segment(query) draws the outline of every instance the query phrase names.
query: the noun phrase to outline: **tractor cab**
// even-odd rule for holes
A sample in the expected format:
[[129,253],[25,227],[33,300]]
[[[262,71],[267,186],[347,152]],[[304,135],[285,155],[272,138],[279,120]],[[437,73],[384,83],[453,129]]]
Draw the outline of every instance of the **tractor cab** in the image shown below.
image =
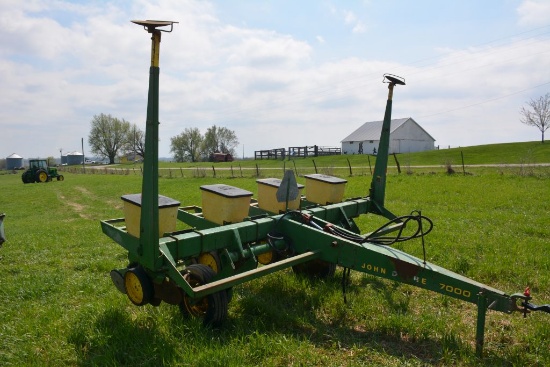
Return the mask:
[[47,170],[48,168],[47,161],[45,160],[30,160],[29,163],[29,168],[32,169],[43,169]]

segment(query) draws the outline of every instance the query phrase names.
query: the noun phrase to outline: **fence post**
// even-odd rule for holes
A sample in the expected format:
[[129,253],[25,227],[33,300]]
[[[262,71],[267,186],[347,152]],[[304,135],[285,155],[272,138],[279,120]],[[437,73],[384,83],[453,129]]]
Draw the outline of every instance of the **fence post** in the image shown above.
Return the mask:
[[258,164],[256,164],[256,177],[259,177],[260,176]]
[[350,176],[353,176],[352,172],[352,168],[350,163],[349,158],[346,158],[348,163],[349,168],[349,172]]
[[318,173],[316,163],[315,165],[315,161],[313,158],[312,160],[314,167],[316,175]]
[[463,167],[463,175],[466,175],[465,170],[464,158],[463,151],[461,151],[462,169]]
[[399,175],[401,172],[400,165],[397,158],[395,153],[393,153],[393,154],[397,167]]
[[212,165],[213,173],[213,177],[215,178],[216,177],[216,173],[214,165]]
[[184,176],[182,167],[180,167],[181,176],[183,179]]
[[371,163],[370,159],[370,155],[367,155],[369,166],[371,176],[373,175]]

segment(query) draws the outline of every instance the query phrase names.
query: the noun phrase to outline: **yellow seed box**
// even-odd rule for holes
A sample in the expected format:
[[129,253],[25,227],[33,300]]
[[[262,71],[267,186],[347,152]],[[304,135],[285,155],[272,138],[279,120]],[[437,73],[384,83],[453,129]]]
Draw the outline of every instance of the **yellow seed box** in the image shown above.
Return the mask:
[[202,196],[202,209],[204,218],[210,221],[221,225],[240,222],[248,216],[252,192],[235,187],[223,184],[214,184],[212,185],[204,185],[200,187]]
[[303,176],[306,178],[306,199],[311,202],[322,205],[341,202],[343,199],[345,187],[347,180],[336,177],[320,174],[311,174]]
[[[268,178],[264,179],[260,179],[256,181],[258,185],[258,208],[274,213],[278,213],[286,211],[286,202],[278,202],[277,197],[277,192],[283,180],[275,178]],[[288,205],[288,210],[294,210],[299,209],[300,204],[300,200],[304,186],[305,185],[298,184],[299,195],[293,200],[289,200]]]
[[[120,197],[124,202],[124,209],[126,228],[127,232],[135,237],[140,238],[141,202],[142,198],[141,194],[130,194]],[[165,196],[159,195],[158,199],[159,209],[159,238],[163,236],[164,233],[172,232],[176,229],[177,212],[180,202]]]

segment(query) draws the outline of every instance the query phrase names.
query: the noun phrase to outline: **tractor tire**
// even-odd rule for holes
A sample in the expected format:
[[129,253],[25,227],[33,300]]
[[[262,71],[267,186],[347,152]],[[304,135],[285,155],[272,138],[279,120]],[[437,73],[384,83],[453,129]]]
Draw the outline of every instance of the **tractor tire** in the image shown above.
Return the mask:
[[57,177],[57,181],[64,181],[64,176],[62,175],[58,175]]
[[35,177],[36,182],[43,183],[48,181],[49,180],[49,176],[46,171],[42,170],[40,170],[36,172]]
[[[196,300],[192,299],[186,294],[183,295],[183,300],[179,305],[181,313],[185,316],[203,318],[203,325],[216,328],[221,326],[227,317],[228,309],[228,295],[225,289]],[[188,266],[182,272],[184,277],[191,287],[195,287],[209,283],[215,275],[215,272],[208,266],[204,264],[193,264]]]

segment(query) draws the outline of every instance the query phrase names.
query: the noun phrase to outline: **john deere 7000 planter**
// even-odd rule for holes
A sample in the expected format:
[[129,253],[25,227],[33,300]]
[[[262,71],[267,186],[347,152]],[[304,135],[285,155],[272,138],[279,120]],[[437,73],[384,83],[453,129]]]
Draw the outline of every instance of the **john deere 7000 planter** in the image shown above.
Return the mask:
[[[529,292],[511,294],[495,289],[393,248],[392,243],[422,237],[432,230],[432,221],[418,213],[398,217],[384,206],[389,139],[393,92],[396,86],[406,84],[402,78],[391,75],[383,75],[389,89],[375,168],[370,188],[364,197],[342,200],[342,188],[346,181],[335,177],[316,175],[306,177],[306,198],[301,197],[301,188],[290,170],[282,179],[259,180],[262,188],[257,201],[251,204],[251,192],[227,185],[202,185],[203,207],[179,207],[179,201],[159,195],[158,178],[158,147],[159,49],[162,32],[172,32],[174,21],[133,21],[152,34],[151,60],[146,127],[146,151],[141,194],[123,196],[126,217],[101,221],[103,232],[128,251],[128,266],[111,271],[112,282],[136,305],[158,305],[163,301],[180,307],[183,313],[203,318],[205,324],[219,326],[226,318],[232,287],[277,271],[291,267],[297,272],[320,277],[333,275],[336,266],[343,267],[345,275],[354,270],[422,288],[477,305],[476,350],[481,355],[486,311],[492,310],[504,313],[538,311],[550,312],[550,305],[537,306],[529,302],[531,298]],[[387,225],[363,234],[353,219],[366,214],[378,215],[387,218]],[[175,231],[177,220],[186,223],[190,229]]]

